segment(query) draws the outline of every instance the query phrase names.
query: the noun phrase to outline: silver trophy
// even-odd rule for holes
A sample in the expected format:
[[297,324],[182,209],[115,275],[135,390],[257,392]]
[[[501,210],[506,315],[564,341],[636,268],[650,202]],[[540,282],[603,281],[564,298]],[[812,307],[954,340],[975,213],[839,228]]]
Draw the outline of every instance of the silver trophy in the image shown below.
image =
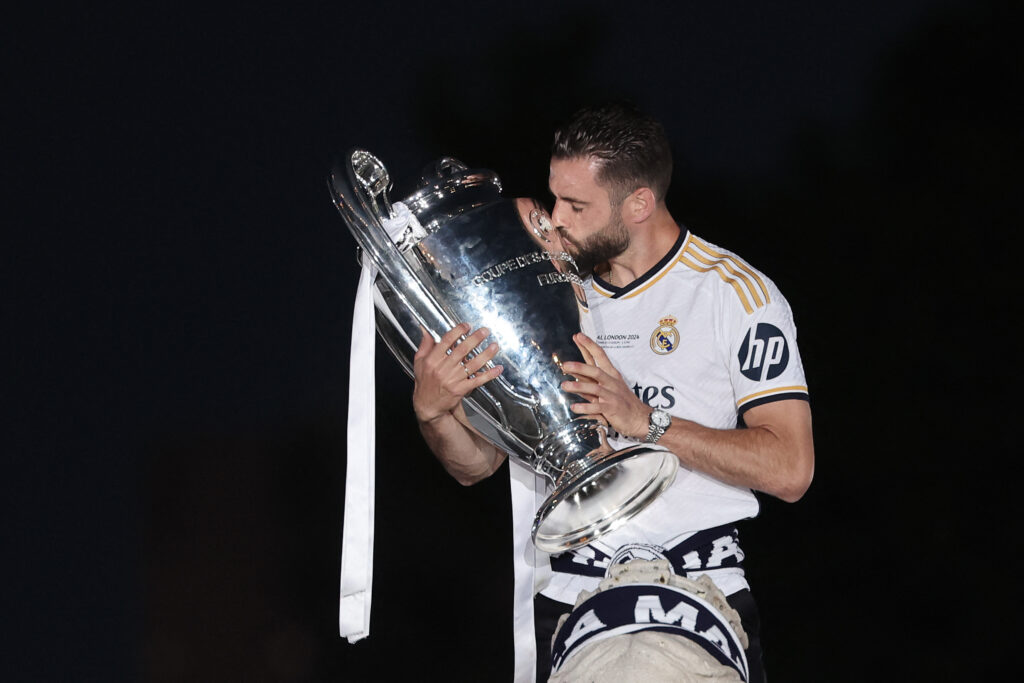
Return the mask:
[[[552,490],[536,514],[531,534],[538,549],[554,553],[581,546],[620,526],[652,502],[673,480],[679,463],[672,452],[640,445],[615,451],[607,442],[607,426],[598,420],[573,414],[569,405],[583,400],[562,390],[564,361],[584,361],[572,338],[580,329],[581,311],[586,312],[586,298],[573,259],[564,250],[542,206],[533,200],[502,198],[500,179],[491,171],[469,169],[456,159],[443,158],[426,169],[419,188],[399,204],[389,201],[390,177],[383,163],[368,152],[356,148],[337,164],[328,180],[334,202],[359,245],[360,259],[370,258],[380,273],[373,284],[377,329],[389,349],[410,376],[422,326],[437,339],[461,322],[490,329],[492,336],[473,351],[480,352],[495,340],[501,349],[494,361],[504,366],[503,374],[468,395],[463,403],[472,425],[484,438],[547,479]],[[389,234],[399,209],[415,217],[400,234]]]

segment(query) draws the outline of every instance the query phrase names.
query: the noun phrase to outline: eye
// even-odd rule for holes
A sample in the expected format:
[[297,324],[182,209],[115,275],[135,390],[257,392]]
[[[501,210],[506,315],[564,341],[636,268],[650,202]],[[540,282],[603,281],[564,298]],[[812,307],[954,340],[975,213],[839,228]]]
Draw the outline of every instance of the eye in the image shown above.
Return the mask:
[[576,207],[575,205],[571,207],[573,212],[578,214],[583,212],[583,207],[577,206]]

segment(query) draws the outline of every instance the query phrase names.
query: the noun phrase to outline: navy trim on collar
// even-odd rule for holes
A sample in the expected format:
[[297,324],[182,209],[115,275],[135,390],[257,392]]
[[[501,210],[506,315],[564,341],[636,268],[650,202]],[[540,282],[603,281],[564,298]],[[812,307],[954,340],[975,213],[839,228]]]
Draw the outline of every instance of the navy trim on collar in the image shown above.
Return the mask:
[[592,278],[596,284],[612,294],[611,298],[616,299],[627,295],[636,289],[642,286],[664,268],[670,261],[675,259],[689,232],[685,227],[680,226],[680,233],[678,239],[663,257],[651,268],[638,278],[626,286],[621,288],[610,283],[595,273]]

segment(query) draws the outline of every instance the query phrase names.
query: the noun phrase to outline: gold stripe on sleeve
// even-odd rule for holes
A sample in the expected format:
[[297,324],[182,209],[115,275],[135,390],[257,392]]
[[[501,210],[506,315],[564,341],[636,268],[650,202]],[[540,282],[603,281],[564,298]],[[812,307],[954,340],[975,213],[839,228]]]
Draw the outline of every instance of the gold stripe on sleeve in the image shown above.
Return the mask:
[[702,273],[713,272],[717,273],[722,280],[732,286],[737,294],[745,310],[749,314],[755,310],[751,307],[743,288],[734,278],[730,277],[720,268],[720,264],[716,262],[709,267],[705,267],[692,262],[687,259],[687,254],[685,253],[679,257],[678,261],[692,269]]
[[717,259],[727,259],[738,268],[748,274],[757,283],[764,295],[765,302],[771,302],[767,287],[757,272],[752,268],[734,255],[722,253],[711,248],[709,245],[698,238],[693,239],[694,247],[698,247],[707,254]]
[[752,400],[763,396],[776,394],[793,392],[808,393],[807,386],[797,385],[795,386],[780,387],[755,393],[742,398],[737,401],[736,406],[740,407],[744,404]]
[[713,260],[706,257],[695,250],[687,250],[687,254],[691,257],[708,266],[721,265],[732,275],[741,279],[752,296],[757,308],[763,307],[764,303],[758,293],[757,289],[745,274],[736,270],[727,259],[721,259]]

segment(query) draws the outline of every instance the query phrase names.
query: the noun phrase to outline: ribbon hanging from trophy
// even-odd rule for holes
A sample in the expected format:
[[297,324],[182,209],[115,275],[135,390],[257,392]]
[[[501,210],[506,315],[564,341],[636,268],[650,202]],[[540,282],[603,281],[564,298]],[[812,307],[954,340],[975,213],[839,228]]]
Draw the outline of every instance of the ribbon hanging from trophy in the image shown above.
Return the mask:
[[[378,271],[368,258],[364,258],[354,307],[350,357],[349,401],[347,431],[347,456],[339,615],[339,633],[352,644],[370,635],[369,629],[372,589],[375,474],[375,381],[374,352],[376,335],[374,319],[373,286]],[[410,225],[415,233],[423,231],[414,215],[400,202],[393,204],[394,216],[381,222],[392,240],[397,241]]]

